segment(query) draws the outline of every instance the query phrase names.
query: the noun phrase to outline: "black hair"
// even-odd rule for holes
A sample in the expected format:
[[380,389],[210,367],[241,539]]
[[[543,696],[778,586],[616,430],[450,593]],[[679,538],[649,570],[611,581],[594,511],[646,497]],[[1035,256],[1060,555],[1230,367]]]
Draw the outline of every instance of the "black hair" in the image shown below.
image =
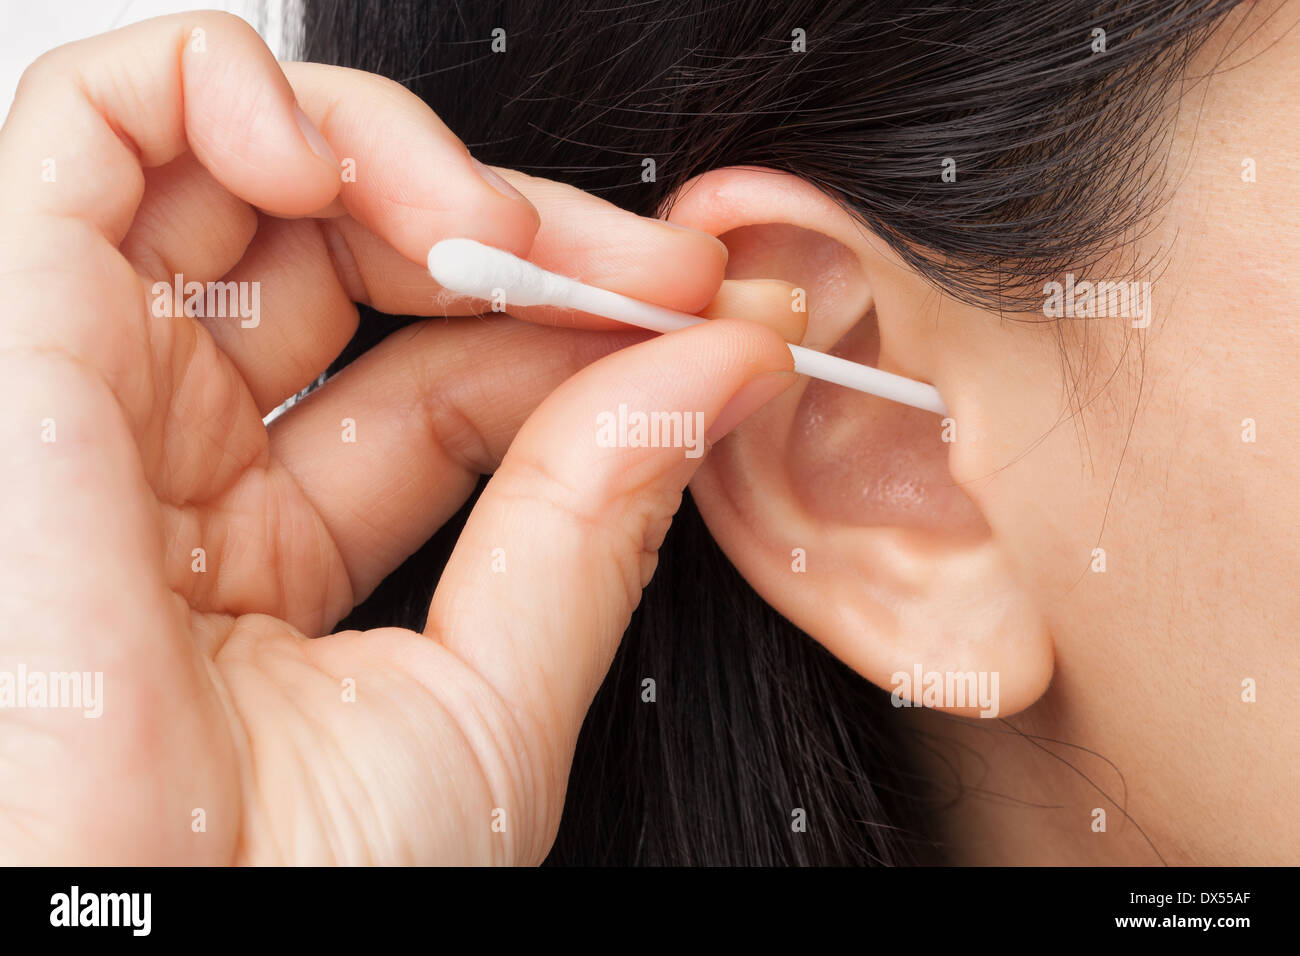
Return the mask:
[[[1041,306],[1041,284],[1069,269],[1082,272],[1140,234],[1167,193],[1166,136],[1189,60],[1238,0],[982,0],[974,4],[888,0],[473,0],[310,0],[302,26],[304,58],[382,73],[421,95],[481,161],[571,183],[642,215],[658,214],[683,183],[708,168],[754,164],[797,174],[840,200],[917,271],[964,301],[1013,312]],[[913,768],[914,742],[902,738],[885,693],[867,684],[767,606],[722,556],[687,495],[660,553],[660,563],[582,730],[552,864],[893,864],[936,860],[941,854],[928,828],[929,789]],[[430,596],[471,503],[355,610],[343,626],[423,625]],[[367,312],[336,369],[409,320]],[[656,703],[642,701],[642,680],[656,680]],[[493,53],[494,30],[504,30],[506,51]],[[655,160],[655,180],[642,179],[646,158]]]

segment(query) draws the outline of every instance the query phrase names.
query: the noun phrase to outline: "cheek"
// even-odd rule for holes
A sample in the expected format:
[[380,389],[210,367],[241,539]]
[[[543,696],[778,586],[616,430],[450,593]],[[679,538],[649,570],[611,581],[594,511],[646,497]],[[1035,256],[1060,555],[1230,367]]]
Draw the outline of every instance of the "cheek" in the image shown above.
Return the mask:
[[[1185,309],[1146,344],[1143,361],[1120,365],[1102,359],[1083,395],[1083,411],[1071,411],[1058,369],[1044,358],[1001,366],[991,349],[982,358],[1005,388],[986,381],[959,417],[966,435],[952,447],[952,468],[1059,633],[1091,633],[1114,655],[1137,654],[1147,641],[1116,642],[1117,637],[1172,633],[1207,647],[1225,638],[1225,630],[1279,632],[1278,621],[1294,621],[1300,606],[1294,582],[1300,570],[1300,509],[1295,490],[1300,481],[1300,422],[1291,399],[1296,351],[1245,342],[1240,333],[1248,324],[1254,337],[1271,318],[1239,316],[1224,330],[1221,311],[1209,316]],[[1218,326],[1218,343],[1206,337]]]
[[994,535],[1017,569],[1022,584],[1037,595],[1040,606],[1046,610],[1075,586],[1094,560],[1107,503],[1086,461],[1081,458],[1075,429],[1070,425],[1020,421],[1021,430],[1012,430],[1013,423],[989,418],[986,423],[969,422],[971,432],[982,425],[981,433],[973,434],[966,449],[954,449],[954,457],[962,458],[963,486],[982,510]]
[[[1115,506],[1112,491],[1125,448],[1127,425],[1121,402],[1090,403],[1088,385],[1067,385],[1058,341],[1048,325],[1011,326],[982,321],[968,325],[953,349],[963,364],[944,393],[955,417],[955,439],[949,446],[948,465],[952,479],[975,502],[1026,588],[1030,588],[1045,611],[1078,587],[1109,538],[1108,510]],[[1111,378],[1111,384],[1126,393],[1127,381]]]
[[[1270,621],[1261,628],[1264,633],[1294,632],[1293,618],[1300,608],[1295,581],[1300,571],[1300,509],[1295,491],[1300,483],[1300,434],[1293,398],[1293,350],[1241,342],[1219,361],[1207,361],[1202,334],[1223,323],[1222,312],[1211,317],[1182,314],[1182,327],[1152,352],[1150,401],[1144,404],[1132,441],[1134,460],[1126,470],[1124,510],[1119,517],[1136,533],[1129,536],[1130,546],[1146,555],[1145,583],[1154,598],[1167,594],[1172,619],[1181,619],[1180,632],[1212,639],[1223,638],[1223,622],[1232,620],[1234,629],[1250,630],[1252,619]],[[1258,332],[1267,320],[1243,314],[1232,320]],[[1126,529],[1117,523],[1117,536]]]

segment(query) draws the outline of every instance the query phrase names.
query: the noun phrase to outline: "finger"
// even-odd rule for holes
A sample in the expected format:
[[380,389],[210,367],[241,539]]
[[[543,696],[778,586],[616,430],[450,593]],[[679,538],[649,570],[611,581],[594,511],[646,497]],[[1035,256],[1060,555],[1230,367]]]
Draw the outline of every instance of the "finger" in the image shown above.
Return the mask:
[[725,318],[740,318],[760,323],[774,330],[790,343],[799,344],[805,335],[807,323],[807,312],[793,307],[798,305],[795,286],[780,280],[758,279],[725,279],[713,300],[697,313],[702,317],[710,319]]
[[[544,268],[657,304],[693,313],[710,302],[723,278],[727,248],[709,234],[638,216],[573,187],[503,169],[502,176],[514,183],[538,212],[542,222],[527,258]],[[383,235],[350,218],[328,220],[326,230],[336,238],[336,260],[354,279],[349,285],[360,300],[390,314],[429,315],[465,315],[482,313],[488,308],[483,301],[446,292],[427,274],[427,245],[416,263],[393,249]],[[507,309],[514,316],[541,324],[612,330],[627,327],[606,318],[543,307]]]
[[[286,220],[267,217],[241,262],[224,277],[228,281],[260,284],[260,320],[255,324],[219,316],[202,320],[241,373],[264,414],[316,379],[340,353],[357,327],[358,316],[352,302],[362,302],[390,314],[439,316],[480,313],[485,307],[480,300],[446,297],[424,267],[409,261],[380,236],[349,216],[326,220]],[[707,234],[671,228],[660,222],[636,216],[573,188],[524,176],[519,184],[542,215],[539,249],[545,266],[561,272],[598,272],[597,280],[606,287],[674,308],[692,310],[707,302],[717,289],[725,264],[725,249]],[[521,310],[520,316],[541,323],[624,330],[629,327],[604,319],[580,322],[555,310]],[[626,266],[644,261],[659,263],[673,282],[650,282],[644,269]],[[753,297],[735,307],[751,308],[748,318],[767,322]],[[569,245],[559,245],[560,233],[569,237]],[[779,307],[788,310],[788,295]]]
[[[411,262],[423,264],[433,243],[442,238],[465,237],[530,258],[543,267],[672,308],[694,311],[708,303],[722,278],[727,248],[710,234],[656,220],[639,217],[573,187],[511,171],[474,165],[480,176],[508,195],[525,197],[538,214],[526,231],[505,234],[492,219],[499,210],[474,208],[451,194],[446,170],[455,164],[464,149],[423,101],[397,83],[371,74],[308,63],[291,63],[283,67],[305,112],[319,127],[349,173],[338,197],[353,218]],[[615,323],[553,310],[521,310],[521,317],[554,325],[562,321],[590,328],[613,328]],[[435,301],[445,314],[462,314],[483,308],[458,297],[439,296]],[[415,311],[401,314],[430,314],[427,300]]]
[[120,246],[120,251],[139,273],[153,279],[171,280],[178,274],[186,281],[206,282],[223,276],[242,258],[258,227],[258,214],[253,208],[221,186],[190,152],[164,165],[144,170],[145,190],[133,221]]
[[238,370],[263,416],[318,378],[345,347],[358,326],[359,318],[353,292],[346,287],[342,277],[348,270],[337,265],[339,253],[324,220],[303,219],[292,220],[263,216],[256,234],[239,263],[220,280],[224,287],[245,291],[250,306],[236,314],[201,315],[200,320]]
[[546,395],[575,372],[609,352],[645,338],[648,332],[597,333],[542,328],[505,318],[423,322],[392,334],[271,425],[271,453],[314,506],[344,561],[357,601],[430,537],[467,499],[481,474],[494,470],[521,424]]
[[538,228],[538,212],[496,173],[474,160],[465,147],[420,98],[392,80],[365,72],[310,63],[288,63],[283,68],[305,113],[320,129],[341,163],[339,200],[351,216],[412,262],[423,263],[433,242],[451,236],[464,236],[524,256]]
[[[691,456],[695,425],[723,432],[740,415],[784,390],[793,380],[791,353],[777,334],[750,323],[719,320],[649,340],[598,361],[555,391],[524,425],[474,509],[433,597],[427,630],[488,681],[502,699],[545,739],[536,741],[555,761],[536,770],[562,779],[584,715],[654,567],[657,550],[700,458]],[[647,447],[609,427],[622,402],[637,412],[682,413],[678,447]],[[641,447],[601,447],[596,426],[603,421],[613,444]]]
[[270,51],[247,23],[226,13],[204,12],[163,17],[59,48],[41,57],[24,73],[0,141],[0,195],[5,208],[19,212],[81,218],[91,223],[115,246],[127,233],[144,189],[143,167],[163,166],[189,150],[223,187],[251,204],[279,214],[298,215],[326,206],[339,190],[336,162],[296,107],[292,90]]
[[[604,289],[691,314],[708,305],[724,277],[728,248],[712,235],[659,220],[634,216],[610,203],[567,185],[504,169],[501,174],[525,193],[543,212],[542,226],[527,257],[542,268]],[[512,309],[507,296],[506,307],[516,317],[543,324],[599,329],[626,327],[609,319],[567,309],[540,306]]]

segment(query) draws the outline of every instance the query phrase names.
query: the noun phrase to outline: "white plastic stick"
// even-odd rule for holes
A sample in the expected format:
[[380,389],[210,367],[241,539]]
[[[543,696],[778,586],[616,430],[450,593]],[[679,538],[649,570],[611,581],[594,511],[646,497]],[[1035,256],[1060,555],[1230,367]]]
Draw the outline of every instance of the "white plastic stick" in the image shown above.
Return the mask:
[[[546,305],[577,310],[661,333],[675,331],[707,320],[641,301],[611,291],[585,285],[576,280],[552,273],[509,253],[469,239],[456,238],[438,241],[428,253],[429,273],[445,290],[487,300],[503,296],[507,305],[524,306]],[[931,385],[796,345],[788,345],[798,373],[946,416],[948,411],[938,391]]]

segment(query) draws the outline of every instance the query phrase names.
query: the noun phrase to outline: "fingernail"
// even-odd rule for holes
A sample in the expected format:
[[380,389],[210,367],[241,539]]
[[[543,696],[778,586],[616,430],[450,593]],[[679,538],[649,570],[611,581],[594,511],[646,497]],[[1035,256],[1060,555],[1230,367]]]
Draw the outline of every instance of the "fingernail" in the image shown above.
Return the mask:
[[707,441],[712,444],[719,440],[761,408],[786,390],[796,378],[796,373],[789,371],[775,371],[761,374],[738,390],[724,406],[706,434]]
[[337,157],[324,137],[299,106],[295,104],[293,109],[295,118],[304,138],[314,153],[334,166],[338,168],[339,162]]
[[709,240],[719,248],[726,257],[729,253],[726,244],[720,239],[709,232],[661,219],[650,217],[641,217],[644,221],[682,233]]
[[471,157],[471,161],[475,169],[481,178],[500,193],[513,200],[527,202],[525,197],[502,177],[488,166]]

